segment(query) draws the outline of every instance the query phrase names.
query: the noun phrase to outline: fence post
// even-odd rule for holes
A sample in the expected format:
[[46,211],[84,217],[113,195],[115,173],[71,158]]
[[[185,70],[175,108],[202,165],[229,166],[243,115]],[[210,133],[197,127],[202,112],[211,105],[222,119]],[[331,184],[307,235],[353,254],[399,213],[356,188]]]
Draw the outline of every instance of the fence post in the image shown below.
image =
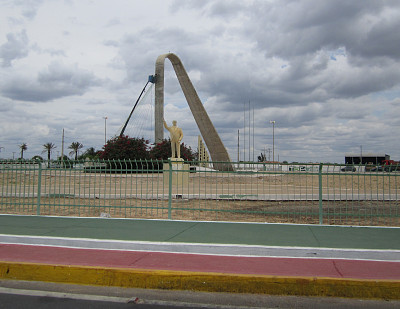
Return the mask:
[[319,171],[318,175],[319,181],[319,224],[322,225],[323,223],[323,215],[322,198],[322,169],[323,163],[320,163],[319,166]]
[[39,160],[38,165],[39,163],[38,177],[38,181],[37,198],[37,215],[40,215],[41,197],[41,184],[42,168],[42,164]]
[[168,158],[169,170],[169,178],[168,185],[169,183],[168,192],[168,219],[171,219],[172,205],[172,165],[171,158]]

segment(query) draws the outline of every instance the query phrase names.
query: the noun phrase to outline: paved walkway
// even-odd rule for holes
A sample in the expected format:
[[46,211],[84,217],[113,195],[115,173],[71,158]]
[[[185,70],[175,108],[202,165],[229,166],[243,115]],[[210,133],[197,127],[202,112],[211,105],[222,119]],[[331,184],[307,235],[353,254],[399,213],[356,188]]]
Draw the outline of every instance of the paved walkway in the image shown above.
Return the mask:
[[204,290],[211,291],[266,293],[275,294],[364,297],[400,299],[400,228],[350,227],[305,225],[233,223],[116,219],[49,217],[0,215],[0,278],[137,287]]

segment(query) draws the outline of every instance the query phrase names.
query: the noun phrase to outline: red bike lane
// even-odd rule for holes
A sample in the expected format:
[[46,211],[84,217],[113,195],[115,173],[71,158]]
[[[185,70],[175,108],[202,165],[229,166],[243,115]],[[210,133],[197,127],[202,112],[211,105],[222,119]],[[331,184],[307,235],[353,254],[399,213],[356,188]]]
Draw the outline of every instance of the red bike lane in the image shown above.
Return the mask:
[[11,262],[33,263],[54,265],[105,267],[131,269],[180,271],[191,272],[278,276],[291,277],[312,277],[335,278],[388,280],[400,280],[400,262],[360,260],[304,258],[231,256],[217,255],[134,251],[87,249],[44,246],[6,244],[0,244],[0,261]]

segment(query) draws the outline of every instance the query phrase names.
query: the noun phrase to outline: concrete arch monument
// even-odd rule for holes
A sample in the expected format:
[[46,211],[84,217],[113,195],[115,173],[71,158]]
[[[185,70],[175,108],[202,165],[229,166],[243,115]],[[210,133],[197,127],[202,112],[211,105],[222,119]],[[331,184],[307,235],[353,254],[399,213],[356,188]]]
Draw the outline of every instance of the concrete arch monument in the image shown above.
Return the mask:
[[[230,162],[230,159],[225,147],[222,142],[203,105],[180,59],[174,53],[168,53],[159,56],[156,61],[155,70],[155,141],[159,142],[163,139],[164,133],[163,127],[164,109],[164,69],[165,59],[168,58],[171,62],[188,104],[205,143],[209,151],[211,157],[214,162],[222,161],[223,162]],[[231,164],[222,164],[214,163],[214,168],[221,170],[231,170],[233,169]]]

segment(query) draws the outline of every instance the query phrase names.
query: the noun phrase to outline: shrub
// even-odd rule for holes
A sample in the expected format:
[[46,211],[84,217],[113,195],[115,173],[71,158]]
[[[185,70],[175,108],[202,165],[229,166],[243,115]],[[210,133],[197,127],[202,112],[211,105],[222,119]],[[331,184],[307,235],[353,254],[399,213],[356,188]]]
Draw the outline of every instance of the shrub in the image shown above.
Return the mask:
[[149,159],[148,146],[148,141],[144,140],[144,138],[131,138],[127,136],[119,136],[109,140],[103,148],[105,149],[100,153],[100,159],[109,160],[141,160]]
[[148,144],[149,142],[143,138],[131,138],[127,136],[118,136],[108,141],[100,155],[100,159],[107,160],[107,171],[119,173],[139,173],[150,168],[146,162],[142,162],[141,160],[148,160],[149,158]]
[[[170,139],[163,139],[162,142],[155,144],[155,145],[150,151],[150,158],[156,160],[166,160],[172,156],[171,145]],[[193,161],[195,157],[191,147],[187,147],[184,143],[181,143],[180,146],[181,158],[185,160],[186,161]]]
[[71,168],[72,170],[74,163],[74,161],[69,159],[65,154],[62,158],[61,156],[57,158],[57,164],[56,162],[57,167],[64,168]]

